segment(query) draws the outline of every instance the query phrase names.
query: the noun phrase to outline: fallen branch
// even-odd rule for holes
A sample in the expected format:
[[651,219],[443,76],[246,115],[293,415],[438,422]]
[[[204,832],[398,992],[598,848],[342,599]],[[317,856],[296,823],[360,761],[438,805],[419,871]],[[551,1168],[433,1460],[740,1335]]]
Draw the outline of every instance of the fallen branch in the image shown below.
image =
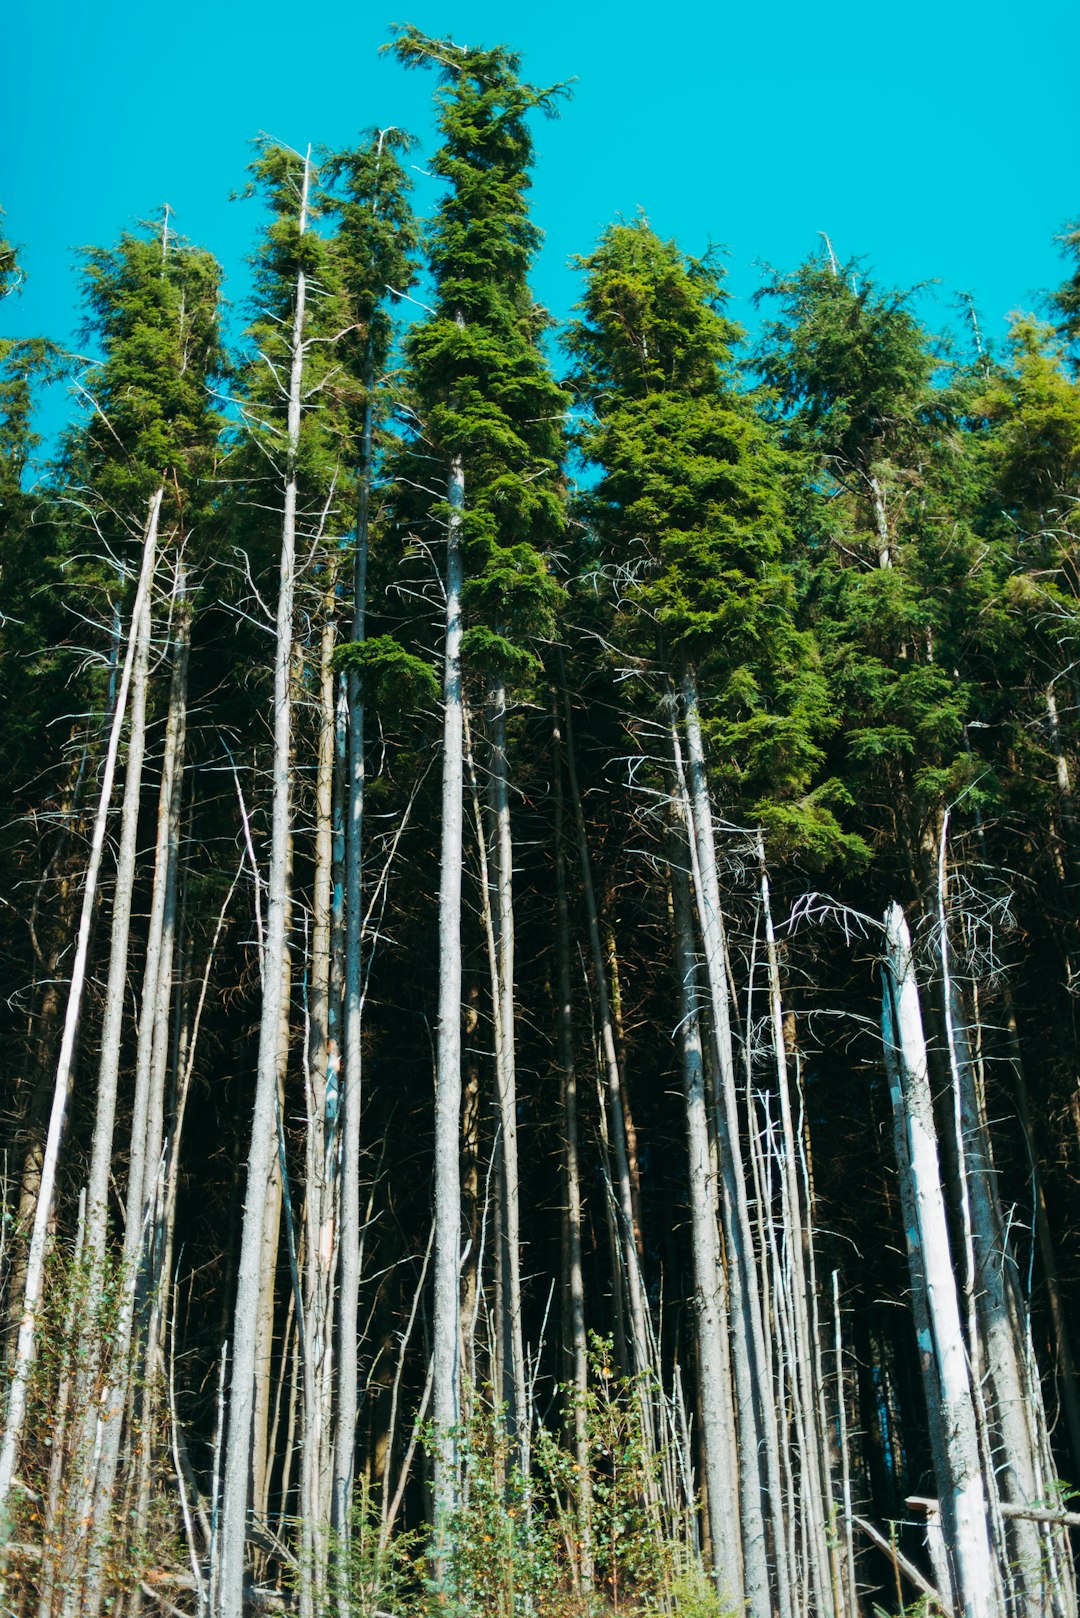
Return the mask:
[[923,1573],[889,1540],[869,1522],[859,1516],[852,1516],[850,1520],[863,1531],[873,1544],[889,1556],[896,1568],[905,1575],[918,1590],[936,1603],[946,1618],[953,1618],[953,1610]]

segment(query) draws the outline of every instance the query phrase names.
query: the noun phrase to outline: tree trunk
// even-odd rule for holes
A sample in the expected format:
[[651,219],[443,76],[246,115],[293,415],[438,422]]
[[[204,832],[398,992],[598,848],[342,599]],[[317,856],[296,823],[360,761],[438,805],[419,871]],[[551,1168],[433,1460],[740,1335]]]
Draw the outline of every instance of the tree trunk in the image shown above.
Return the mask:
[[981,1467],[976,1420],[963,1336],[946,1215],[921,1013],[907,926],[899,905],[893,904],[885,916],[884,1031],[891,1073],[901,1179],[908,1180],[906,1231],[913,1285],[924,1297],[929,1340],[921,1344],[931,1375],[931,1420],[935,1393],[941,1414],[941,1448],[937,1456],[939,1487],[958,1613],[964,1618],[1003,1618],[1000,1580],[988,1529],[988,1506]]
[[460,1180],[461,1040],[461,868],[463,845],[463,718],[461,669],[462,517],[465,495],[464,467],[459,455],[451,461],[448,492],[450,510],[447,527],[446,611],[438,960],[439,988],[436,1071],[434,1222],[433,1415],[436,1432],[433,1459],[433,1569],[438,1588],[447,1588],[450,1519],[457,1502],[457,1441],[460,1322],[459,1270],[461,1213]]
[[718,1241],[716,1186],[712,1177],[704,1063],[698,1007],[698,976],[693,941],[689,886],[686,873],[687,844],[674,845],[670,866],[675,967],[679,993],[679,1023],[685,1102],[701,1427],[712,1558],[720,1600],[738,1611],[744,1600],[741,1536],[737,1497],[732,1498],[731,1479],[738,1474],[738,1450],[731,1397],[731,1364],[726,1333],[727,1289]]
[[563,692],[566,727],[567,772],[576,833],[597,1004],[597,1018],[606,1083],[611,1141],[614,1150],[619,1231],[630,1309],[633,1369],[641,1377],[651,1364],[645,1299],[635,1232],[634,1205],[622,1097],[622,1089],[608,985],[585,821],[577,774],[570,700],[560,653],[560,681]]
[[[726,948],[695,680],[687,665],[682,680],[689,772],[685,817],[691,830],[690,849],[695,891],[703,942],[718,1065],[717,1128],[720,1151],[732,1318],[732,1352],[739,1420],[739,1445],[746,1589],[750,1618],[773,1618],[767,1530],[768,1500],[781,1500],[779,1446],[772,1389],[766,1384],[764,1334],[741,1149],[727,980]],[[786,1552],[780,1543],[773,1546],[777,1593],[776,1618],[792,1618]],[[673,715],[672,732],[677,778],[681,776],[680,748]]]
[[[288,854],[290,835],[290,793],[289,770],[291,722],[290,670],[294,628],[294,580],[297,500],[297,471],[303,383],[306,275],[298,272],[292,334],[287,426],[288,461],[286,470],[274,665],[272,817],[262,989],[263,998],[254,1107],[237,1284],[223,1490],[218,1607],[212,1618],[242,1618],[247,1505],[249,1492],[256,1369],[256,1322],[266,1194],[276,1153],[276,1114],[288,897]],[[306,230],[310,157],[304,163],[298,230]]]
[[163,489],[159,488],[151,499],[145,531],[140,576],[133,607],[128,646],[108,744],[92,836],[47,1137],[42,1162],[40,1186],[27,1259],[23,1308],[9,1386],[3,1441],[0,1451],[0,1567],[8,1520],[8,1500],[14,1477],[26,1414],[29,1380],[36,1347],[37,1324],[43,1285],[48,1231],[54,1203],[58,1163],[87,969],[90,936],[118,756],[137,645],[149,599],[155,562]]
[[497,973],[495,1013],[500,1029],[497,1081],[504,1183],[504,1217],[503,1242],[506,1259],[506,1337],[509,1360],[507,1387],[508,1432],[516,1444],[522,1477],[528,1478],[530,1445],[523,1336],[520,1254],[520,1205],[518,1159],[514,995],[514,923],[512,881],[513,858],[506,751],[506,693],[503,679],[495,680],[490,712],[490,808],[495,830],[495,903],[493,910]]
[[582,1252],[582,1201],[579,1144],[577,1079],[574,1055],[571,953],[565,843],[562,737],[559,720],[557,693],[552,693],[554,809],[553,839],[556,883],[557,1012],[556,1019],[564,1135],[564,1165],[567,1205],[567,1259],[572,1375],[574,1402],[572,1415],[578,1486],[578,1520],[580,1581],[583,1592],[592,1591],[593,1577],[591,1483],[585,1402],[588,1382],[588,1364]]

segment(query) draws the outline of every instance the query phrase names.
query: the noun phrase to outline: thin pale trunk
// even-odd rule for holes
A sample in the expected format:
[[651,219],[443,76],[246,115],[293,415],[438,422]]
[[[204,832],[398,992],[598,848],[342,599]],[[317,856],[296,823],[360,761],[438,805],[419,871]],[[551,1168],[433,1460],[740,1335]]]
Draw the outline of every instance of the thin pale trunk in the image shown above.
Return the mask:
[[48,1231],[54,1204],[57,1171],[88,962],[90,935],[119,750],[137,645],[144,615],[148,611],[163,490],[159,489],[151,499],[144,539],[141,571],[132,613],[131,630],[104,767],[89,856],[48,1131],[42,1161],[41,1180],[26,1266],[26,1280],[22,1314],[9,1387],[3,1443],[0,1447],[0,1546],[6,1538],[7,1508],[25,1422],[30,1374],[36,1348],[37,1324],[43,1285]]
[[[84,1530],[93,1534],[96,1526],[97,1476],[103,1436],[104,1409],[118,1378],[126,1382],[126,1345],[104,1340],[99,1322],[104,1300],[109,1185],[113,1166],[115,1122],[128,967],[128,947],[136,868],[138,829],[146,735],[146,704],[153,611],[148,598],[140,627],[131,685],[128,755],[122,804],[110,940],[109,964],[103,1010],[96,1110],[87,1193],[86,1240],[89,1264],[86,1300],[91,1351],[83,1356],[75,1381],[74,1400],[77,1418],[73,1450],[73,1475],[69,1482],[70,1523],[61,1570],[65,1614],[73,1611],[85,1587],[79,1569],[85,1545]],[[143,1140],[133,1141],[129,1177],[141,1194]],[[146,973],[155,983],[161,936],[152,931],[147,942]],[[104,1367],[106,1381],[101,1401],[91,1398],[91,1391]],[[91,1544],[88,1586],[93,1606],[93,1549]],[[139,1047],[151,1018],[142,1017]],[[113,1477],[106,1479],[111,1510]],[[134,1214],[129,1190],[127,1205],[130,1220]]]
[[731,1480],[738,1470],[738,1451],[731,1397],[731,1364],[726,1333],[727,1291],[718,1238],[715,1184],[712,1180],[705,1071],[698,1006],[698,984],[684,846],[674,848],[670,866],[675,964],[679,993],[679,1024],[685,1101],[702,1443],[714,1573],[720,1599],[738,1610],[745,1601],[739,1513],[731,1491]]
[[457,1442],[460,1317],[459,1272],[461,1211],[460,1178],[461,1046],[461,870],[463,843],[463,722],[461,661],[463,560],[462,553],[462,514],[465,496],[465,475],[460,455],[451,461],[448,494],[450,510],[447,528],[446,611],[438,958],[439,986],[436,1073],[434,1205],[433,1415],[436,1433],[433,1460],[433,1564],[437,1586],[446,1588],[449,1521],[457,1501]]
[[[996,1171],[969,1038],[961,992],[952,972],[948,922],[946,864],[948,813],[942,821],[938,868],[937,914],[946,1042],[955,1098],[956,1150],[966,1194],[962,1205],[970,1222],[976,1322],[985,1366],[988,1425],[994,1472],[1002,1499],[1014,1505],[1031,1506],[1043,1499],[1054,1478],[1045,1475],[1042,1463],[1046,1426],[1040,1379],[1028,1376],[1021,1320],[1024,1308],[1017,1271],[1002,1212]],[[1011,1520],[1007,1532],[1010,1568],[1025,1615],[1075,1610],[1056,1573],[1065,1547],[1044,1535],[1037,1524],[1019,1518]]]
[[[695,683],[691,669],[685,668],[682,683],[690,785],[684,787],[695,893],[702,935],[718,1065],[717,1116],[732,1315],[732,1352],[739,1416],[740,1485],[742,1496],[744,1564],[750,1618],[773,1618],[767,1526],[770,1500],[781,1500],[779,1446],[772,1390],[764,1381],[766,1359],[763,1326],[742,1157],[727,979],[726,952],[713,831]],[[777,1593],[776,1618],[792,1618],[786,1552],[782,1543],[773,1546]],[[681,751],[673,714],[672,733],[677,779],[682,777]]]
[[759,833],[758,850],[769,981],[770,1014],[782,1136],[781,1167],[781,1209],[789,1266],[793,1337],[792,1374],[795,1387],[803,1503],[808,1541],[808,1554],[816,1595],[816,1611],[821,1618],[834,1612],[834,1570],[830,1563],[829,1526],[824,1505],[830,1494],[830,1479],[824,1464],[824,1444],[817,1417],[817,1391],[814,1374],[816,1364],[808,1305],[809,1286],[806,1268],[808,1209],[804,1215],[798,1169],[798,1157],[791,1103],[780,974],[763,841]]
[[[351,668],[346,676],[348,716],[344,865],[345,941],[342,1034],[343,1077],[338,1077],[341,1147],[339,1223],[338,1396],[332,1484],[332,1520],[343,1549],[347,1545],[353,1484],[358,1393],[358,1349],[357,1318],[360,1278],[360,1128],[362,1099],[363,931],[362,853],[365,778],[363,693],[358,672]],[[371,437],[373,413],[370,397],[365,412],[365,441],[353,576],[352,645],[362,645],[365,639]],[[335,1587],[342,1618],[349,1618],[350,1609],[346,1575],[347,1558],[343,1553],[335,1562]]]
[[957,1610],[965,1618],[1000,1618],[1003,1611],[999,1572],[990,1539],[988,1505],[981,1466],[976,1419],[953,1267],[921,1015],[908,929],[899,905],[892,905],[885,917],[884,1022],[900,1151],[900,1177],[911,1181],[905,1200],[913,1221],[907,1231],[909,1255],[918,1254],[911,1281],[924,1292],[929,1342],[920,1345],[929,1358],[941,1415],[944,1475],[939,1475],[939,1490],[950,1553]]
[[[264,1204],[276,1155],[276,1108],[282,1017],[283,968],[286,950],[290,824],[289,762],[291,731],[290,667],[294,628],[294,581],[297,497],[297,473],[303,376],[306,275],[298,272],[292,334],[287,427],[288,462],[285,483],[274,667],[272,816],[263,976],[263,996],[254,1111],[237,1282],[232,1367],[223,1489],[220,1573],[215,1618],[242,1618],[247,1507],[249,1494],[256,1369],[256,1318],[263,1242]],[[299,221],[301,235],[306,227],[310,160],[305,158]]]
[[591,1487],[586,1407],[588,1364],[582,1252],[582,1203],[579,1140],[577,1076],[574,1056],[573,1007],[563,781],[563,749],[556,693],[552,697],[554,808],[553,836],[556,883],[557,1005],[556,1025],[563,1116],[566,1195],[567,1270],[572,1371],[574,1452],[577,1475],[580,1584],[585,1593],[592,1590],[593,1578]]
[[1021,1044],[1011,992],[1007,983],[1004,990],[1005,1018],[1018,1114],[1024,1134],[1026,1152],[1032,1180],[1036,1233],[1046,1288],[1058,1370],[1060,1394],[1075,1471],[1080,1469],[1080,1395],[1077,1388],[1076,1364],[1067,1319],[1053,1237],[1050,1228],[1045,1190],[1039,1167]]
[[153,1267],[163,1130],[164,1086],[168,1054],[180,812],[185,741],[189,624],[183,564],[177,570],[175,595],[177,627],[159,797],[154,877],[146,949],[136,1061],[126,1206],[127,1216],[120,1283],[120,1303],[112,1334],[112,1361],[98,1419],[103,1424],[98,1461],[93,1479],[93,1539],[87,1565],[82,1610],[83,1618],[97,1618],[103,1594],[104,1560],[119,1464],[124,1400],[132,1377],[139,1373],[140,1345],[148,1349],[141,1376],[146,1413],[138,1494],[142,1510],[148,1506],[151,1415],[155,1402],[155,1380],[160,1368],[153,1353],[155,1321],[143,1346],[136,1341],[136,1312],[141,1290],[144,1303]]
[[505,1194],[504,1246],[507,1272],[506,1309],[510,1376],[508,1380],[508,1431],[517,1444],[521,1476],[528,1478],[530,1441],[526,1392],[526,1372],[522,1325],[520,1203],[518,1159],[514,996],[514,923],[512,881],[513,856],[506,749],[506,693],[503,679],[494,683],[490,720],[490,806],[495,829],[495,903],[493,910],[497,963],[497,994],[494,1014],[500,1024],[500,1062],[496,1065]]
[[326,1495],[332,1456],[329,1398],[333,1323],[333,1268],[337,1250],[336,1167],[335,1163],[338,1053],[331,1025],[331,946],[334,849],[334,773],[337,732],[333,654],[336,636],[334,568],[332,564],[324,597],[319,666],[319,724],[315,802],[315,862],[310,973],[310,1059],[305,1084],[307,1107],[305,1198],[306,1254],[304,1313],[307,1350],[303,1366],[304,1437],[301,1455],[301,1517],[303,1544],[303,1571],[299,1589],[301,1618],[311,1618],[325,1596],[328,1559]]
[[634,1206],[619,1067],[605,961],[585,821],[577,774],[570,701],[563,668],[560,660],[560,680],[563,690],[566,731],[567,774],[576,833],[596,996],[596,1009],[610,1120],[610,1135],[615,1161],[619,1230],[629,1301],[634,1373],[641,1376],[648,1370],[650,1363],[646,1309],[635,1231]]

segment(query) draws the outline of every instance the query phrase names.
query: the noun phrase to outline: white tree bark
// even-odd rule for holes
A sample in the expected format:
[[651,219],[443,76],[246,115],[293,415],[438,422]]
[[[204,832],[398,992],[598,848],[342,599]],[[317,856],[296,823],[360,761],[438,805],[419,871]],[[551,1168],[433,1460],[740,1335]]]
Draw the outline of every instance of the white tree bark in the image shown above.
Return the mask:
[[564,672],[560,664],[560,678],[564,692],[568,783],[577,837],[580,869],[596,996],[596,1013],[607,1092],[611,1142],[614,1153],[619,1235],[629,1302],[633,1370],[642,1376],[650,1366],[649,1340],[646,1304],[635,1235],[632,1188],[620,1073],[612,1012],[586,828],[576,765],[571,707]]
[[687,872],[688,846],[674,847],[670,873],[673,906],[675,970],[679,988],[680,1038],[683,1071],[689,1170],[689,1184],[702,1438],[714,1572],[720,1599],[739,1611],[745,1599],[738,1495],[730,1485],[738,1470],[738,1448],[732,1403],[731,1365],[726,1328],[728,1300],[717,1229],[717,1198],[712,1169],[705,1072],[698,1004],[699,990]]
[[[246,1529],[254,1410],[256,1338],[265,1201],[277,1147],[276,1114],[288,900],[288,865],[290,822],[291,663],[294,631],[294,582],[297,502],[297,461],[300,433],[305,348],[304,333],[307,286],[304,270],[298,272],[293,317],[287,409],[288,458],[285,479],[274,663],[272,809],[262,990],[263,998],[253,1118],[237,1284],[223,1489],[217,1608],[212,1618],[242,1618]],[[307,227],[310,154],[304,160],[299,222],[301,235]]]
[[520,1202],[518,1160],[515,1034],[514,925],[512,878],[513,857],[506,750],[506,683],[499,678],[494,684],[490,716],[490,802],[495,831],[495,902],[493,909],[497,975],[497,1001],[494,1011],[500,1030],[497,1082],[505,1197],[503,1243],[506,1260],[506,1337],[509,1362],[506,1395],[509,1434],[515,1439],[523,1478],[528,1476],[530,1448],[522,1319]]
[[461,656],[463,567],[461,520],[465,497],[465,476],[462,458],[455,454],[450,467],[448,494],[450,510],[447,535],[442,802],[438,941],[439,997],[436,1067],[434,1205],[433,1417],[436,1431],[433,1465],[434,1527],[432,1557],[437,1585],[446,1586],[449,1522],[457,1502],[457,1442],[460,1323],[459,1271],[461,1215],[460,1160],[462,966],[461,957],[461,871],[463,840],[463,718]]
[[35,1353],[38,1313],[41,1302],[49,1224],[53,1211],[60,1146],[64,1126],[88,962],[90,936],[122,731],[125,720],[137,644],[152,585],[163,491],[160,487],[151,499],[144,536],[140,574],[134,602],[128,644],[105,759],[86,872],[83,899],[46,1142],[42,1160],[40,1186],[27,1259],[23,1307],[9,1385],[3,1442],[0,1446],[0,1548],[6,1540],[9,1502],[26,1415],[29,1379]]
[[817,1421],[818,1395],[814,1375],[816,1360],[808,1307],[809,1287],[805,1258],[809,1242],[809,1210],[803,1210],[785,1041],[783,1001],[763,839],[759,832],[758,843],[761,894],[768,964],[770,1011],[781,1125],[781,1206],[794,1344],[791,1369],[794,1384],[802,1502],[807,1541],[807,1556],[812,1574],[817,1618],[831,1618],[835,1611],[834,1593],[840,1589],[839,1570],[831,1560],[826,1500],[831,1500],[831,1482],[825,1456],[824,1438]]
[[[970,1225],[970,1259],[981,1364],[985,1365],[988,1424],[997,1489],[1011,1506],[1040,1505],[1053,1487],[1054,1473],[1048,1465],[1049,1440],[1038,1367],[1029,1376],[1022,1319],[1024,1308],[1015,1261],[1007,1235],[986,1119],[960,989],[952,973],[946,871],[948,812],[942,822],[938,863],[937,918],[946,1040],[955,1101],[954,1113],[957,1157],[965,1193],[963,1208]],[[1075,1587],[1065,1571],[1068,1549],[1064,1534],[1015,1516],[1005,1527],[1011,1574],[1025,1615],[1059,1614],[1071,1618],[1075,1610]]]
[[938,1479],[958,1612],[964,1618],[1003,1618],[1000,1582],[988,1526],[988,1503],[981,1467],[976,1420],[949,1237],[920,1005],[907,925],[899,904],[886,911],[884,979],[886,1043],[891,1047],[897,1131],[903,1138],[900,1172],[910,1176],[910,1208],[913,1220],[907,1231],[909,1255],[917,1254],[912,1283],[923,1288],[930,1342],[926,1345],[935,1377],[941,1413],[944,1475]]
[[[720,1153],[732,1323],[732,1353],[739,1424],[740,1479],[745,1586],[750,1618],[792,1618],[786,1547],[780,1540],[771,1548],[777,1587],[775,1609],[771,1587],[768,1535],[769,1501],[781,1501],[779,1444],[772,1387],[768,1384],[764,1332],[741,1148],[727,978],[726,951],[712,819],[694,676],[688,666],[684,671],[682,685],[688,764],[685,816],[691,830],[690,853],[709,990],[718,1070],[717,1125]],[[677,781],[682,775],[680,743],[672,714],[672,735]]]

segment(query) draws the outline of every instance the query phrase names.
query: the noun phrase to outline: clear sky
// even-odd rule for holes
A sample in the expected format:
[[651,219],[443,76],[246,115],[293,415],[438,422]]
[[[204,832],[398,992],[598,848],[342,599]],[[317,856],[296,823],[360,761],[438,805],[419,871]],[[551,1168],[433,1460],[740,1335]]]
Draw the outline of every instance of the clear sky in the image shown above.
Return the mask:
[[[605,224],[643,208],[656,228],[698,253],[711,241],[727,245],[735,316],[753,321],[748,301],[765,263],[790,269],[829,233],[841,258],[861,253],[881,281],[904,286],[936,277],[941,284],[919,307],[930,324],[944,325],[958,290],[973,292],[987,333],[1001,336],[1010,309],[1035,307],[1039,292],[1063,277],[1052,236],[1080,212],[1080,9],[1075,0],[912,0],[886,7],[867,0],[776,0],[766,5],[628,0],[402,1],[321,0],[242,7],[233,0],[7,0],[0,25],[5,66],[0,121],[0,201],[29,276],[23,293],[3,304],[0,329],[9,335],[41,332],[71,342],[78,302],[71,247],[105,242],[167,201],[182,232],[219,255],[234,303],[247,291],[244,261],[260,222],[256,203],[229,201],[243,182],[248,140],[262,129],[291,145],[345,146],[371,125],[399,124],[419,135],[418,167],[433,144],[430,73],[405,72],[377,50],[396,19],[467,44],[509,43],[521,52],[531,81],[577,80],[559,121],[538,124],[534,216],[547,237],[533,282],[538,296],[562,319],[578,294],[569,256],[588,251]],[[430,203],[432,184],[418,176],[420,206]],[[51,429],[64,401],[52,402],[45,425]]]

